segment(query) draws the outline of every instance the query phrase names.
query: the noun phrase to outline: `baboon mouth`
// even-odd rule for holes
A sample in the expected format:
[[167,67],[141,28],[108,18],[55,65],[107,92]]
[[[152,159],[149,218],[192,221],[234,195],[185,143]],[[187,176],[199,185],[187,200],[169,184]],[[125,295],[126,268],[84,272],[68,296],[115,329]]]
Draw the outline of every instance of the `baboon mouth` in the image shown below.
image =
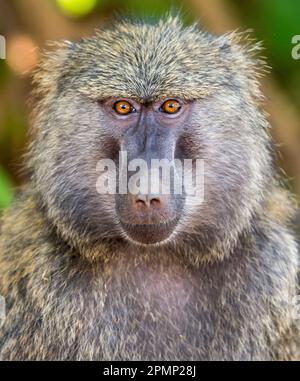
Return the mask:
[[178,222],[178,217],[172,220],[165,223],[151,224],[135,224],[125,223],[121,221],[121,225],[130,239],[138,243],[146,245],[156,244],[165,240],[169,237],[174,230]]

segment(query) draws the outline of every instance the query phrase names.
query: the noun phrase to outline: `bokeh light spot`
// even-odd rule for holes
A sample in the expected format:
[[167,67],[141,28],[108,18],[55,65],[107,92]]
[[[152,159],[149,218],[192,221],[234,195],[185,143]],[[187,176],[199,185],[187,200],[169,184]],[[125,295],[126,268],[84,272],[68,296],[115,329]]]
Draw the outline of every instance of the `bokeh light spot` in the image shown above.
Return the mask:
[[34,68],[38,62],[39,58],[39,51],[37,45],[31,37],[27,35],[23,34],[19,34],[12,37],[8,39],[7,44],[7,64],[16,74],[21,75],[27,74],[30,70]]
[[95,8],[97,4],[97,0],[56,0],[59,7],[66,15],[75,17],[79,17],[84,16],[92,12]]

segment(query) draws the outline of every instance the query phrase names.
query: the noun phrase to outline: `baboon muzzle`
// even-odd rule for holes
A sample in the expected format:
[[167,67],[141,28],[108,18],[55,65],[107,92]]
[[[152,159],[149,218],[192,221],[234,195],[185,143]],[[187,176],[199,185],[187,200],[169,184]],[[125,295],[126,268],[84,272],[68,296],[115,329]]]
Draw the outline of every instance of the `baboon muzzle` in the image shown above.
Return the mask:
[[176,168],[174,161],[174,154],[173,150],[174,144],[170,141],[170,137],[168,131],[164,134],[160,132],[157,126],[151,129],[143,129],[129,135],[124,141],[122,147],[123,156],[119,163],[119,178],[128,186],[122,187],[124,192],[119,192],[116,196],[116,207],[120,222],[127,235],[135,241],[146,244],[152,244],[165,240],[172,232],[178,222],[183,203],[183,198],[181,193],[175,191],[177,181]]

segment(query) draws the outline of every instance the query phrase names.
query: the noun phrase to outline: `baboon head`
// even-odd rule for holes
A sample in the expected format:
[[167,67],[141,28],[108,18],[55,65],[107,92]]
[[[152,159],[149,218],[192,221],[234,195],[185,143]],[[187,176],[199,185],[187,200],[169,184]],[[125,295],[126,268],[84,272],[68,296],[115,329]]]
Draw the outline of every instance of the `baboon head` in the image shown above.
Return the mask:
[[[152,247],[156,245],[197,245],[198,249],[213,247],[221,243],[234,241],[240,232],[247,227],[263,201],[270,177],[270,156],[267,148],[269,140],[265,118],[258,108],[261,96],[257,81],[262,63],[254,54],[259,46],[241,44],[242,36],[234,33],[218,37],[200,31],[197,26],[184,27],[177,18],[168,18],[155,24],[123,22],[97,32],[95,36],[75,43],[63,42],[57,49],[46,54],[35,77],[41,99],[37,120],[38,131],[32,151],[33,182],[50,219],[65,237],[77,244],[95,245],[111,240]],[[151,164],[152,159],[172,163],[170,170],[171,187],[169,192],[162,192],[164,182],[161,168],[157,180],[152,179]],[[182,179],[179,169],[184,160],[193,160],[189,172],[193,183],[202,188],[194,197],[183,180],[182,193],[173,191]],[[99,192],[100,183],[105,177],[111,188],[115,185],[116,192]],[[122,175],[126,177],[132,188],[120,191]],[[201,161],[200,182],[195,182],[196,160]],[[128,163],[133,162],[131,168],[125,166],[120,152],[126,153]],[[141,184],[148,177],[147,188],[141,191]],[[115,169],[108,171],[109,165],[115,163]],[[146,166],[138,165],[136,160],[142,160]],[[159,186],[154,193],[150,185]]]

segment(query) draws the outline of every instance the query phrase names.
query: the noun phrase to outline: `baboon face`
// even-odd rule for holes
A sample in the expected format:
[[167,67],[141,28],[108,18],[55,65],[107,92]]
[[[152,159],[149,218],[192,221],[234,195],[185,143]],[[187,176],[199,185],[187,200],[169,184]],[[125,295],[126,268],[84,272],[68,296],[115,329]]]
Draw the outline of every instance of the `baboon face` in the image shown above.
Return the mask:
[[[129,239],[142,243],[148,244],[163,241],[172,233],[180,217],[184,203],[184,192],[182,187],[176,195],[174,189],[181,179],[182,173],[178,174],[178,169],[174,160],[179,155],[177,148],[177,142],[184,129],[184,125],[190,117],[190,104],[180,99],[166,99],[148,102],[144,100],[140,102],[130,99],[118,99],[114,98],[100,103],[100,108],[104,119],[104,123],[108,128],[107,132],[114,141],[115,152],[122,152],[127,158],[120,157],[115,159],[117,166],[117,175],[116,187],[112,192],[116,193],[115,202],[117,217],[124,232]],[[154,161],[158,164],[156,175],[153,166]],[[108,157],[112,158],[112,152],[108,152]],[[123,189],[120,182],[124,180]],[[155,190],[153,184],[158,185]]]
[[[254,76],[243,52],[220,39],[205,35],[194,28],[184,29],[176,20],[155,25],[120,24],[113,30],[104,31],[95,37],[75,44],[69,44],[51,61],[60,71],[44,101],[40,118],[40,137],[35,150],[35,179],[51,218],[95,243],[104,239],[123,238],[131,242],[145,245],[179,243],[182,237],[197,237],[198,242],[210,239],[224,239],[226,233],[245,223],[260,200],[268,159],[264,121],[258,112],[254,98],[258,92]],[[152,159],[171,163],[169,188],[167,192],[162,191],[165,182],[160,169],[158,178],[153,180]],[[190,194],[180,169],[184,167],[184,160],[193,160],[190,170],[191,186],[201,187],[200,193]],[[98,191],[104,177],[104,184],[116,185],[114,191],[108,187],[108,193]],[[202,162],[200,183],[195,180],[197,159]],[[127,178],[126,191],[119,180]],[[126,153],[127,167],[120,152]],[[109,171],[109,164],[115,164],[115,169]],[[174,190],[182,182],[181,192]],[[48,62],[45,72],[51,72]],[[153,192],[153,182],[157,186]]]

